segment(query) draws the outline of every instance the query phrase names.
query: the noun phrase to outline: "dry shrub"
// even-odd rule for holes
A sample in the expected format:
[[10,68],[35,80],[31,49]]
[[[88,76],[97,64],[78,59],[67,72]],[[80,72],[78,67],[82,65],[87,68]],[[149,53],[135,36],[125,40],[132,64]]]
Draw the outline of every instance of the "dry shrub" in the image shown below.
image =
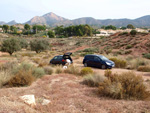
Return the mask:
[[68,67],[68,68],[63,71],[66,73],[77,75],[80,75],[80,71],[79,67],[78,67],[71,65],[69,66]]
[[53,72],[53,68],[49,66],[45,66],[47,67],[44,67],[45,73],[49,75],[51,75]]
[[32,57],[36,54],[34,53],[21,53],[22,58],[23,57],[28,56],[28,57]]
[[139,66],[144,66],[148,65],[149,61],[142,58],[138,58],[136,59],[132,59],[128,61],[129,65],[129,67],[127,68],[132,69],[138,69]]
[[146,72],[150,72],[150,66],[139,66],[137,70],[139,71]]
[[32,75],[32,71],[30,70],[31,71],[20,70],[16,75],[15,74],[13,78],[11,78],[6,84],[5,82],[4,87],[5,85],[11,87],[17,87],[28,86],[32,84],[32,83],[35,79]]
[[9,70],[1,70],[0,73],[0,87],[4,86],[2,85],[8,82],[13,76]]
[[82,67],[80,74],[83,75],[92,74],[93,72],[92,68],[88,67],[84,67],[83,69]]
[[107,78],[103,75],[97,74],[88,74],[88,75],[84,77],[83,84],[85,84],[91,87],[98,87],[100,82],[101,83]]
[[54,66],[56,67],[55,72],[57,74],[59,74],[63,72],[63,70],[62,66]]
[[32,59],[35,63],[39,63],[41,59],[39,58],[34,58]]
[[127,66],[127,62],[125,60],[121,60],[116,58],[110,58],[110,60],[114,61],[115,65],[115,67],[120,68],[125,68]]
[[112,98],[123,99],[145,99],[149,97],[150,96],[150,92],[147,91],[146,87],[143,83],[143,80],[141,76],[136,76],[136,74],[132,72],[125,72],[127,73],[123,73],[119,75],[117,74],[113,74],[109,76],[107,76],[108,80],[107,78],[103,83],[100,83],[99,89],[99,93],[104,96],[107,96]]
[[40,61],[39,63],[39,67],[43,67],[49,64],[48,63],[47,61]]
[[40,67],[36,68],[33,68],[32,71],[32,75],[37,78],[41,78],[44,74],[45,76],[45,72],[43,68],[38,68]]
[[11,70],[12,68],[17,66],[17,62],[13,61],[15,62],[9,62],[0,64],[0,70]]

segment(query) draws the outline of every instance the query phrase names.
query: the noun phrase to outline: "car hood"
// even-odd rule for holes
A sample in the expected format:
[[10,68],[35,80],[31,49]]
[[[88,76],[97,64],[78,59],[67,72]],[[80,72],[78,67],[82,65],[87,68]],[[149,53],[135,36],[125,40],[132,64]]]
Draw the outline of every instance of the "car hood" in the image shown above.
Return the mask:
[[112,64],[114,64],[114,62],[110,60],[106,60],[104,61]]

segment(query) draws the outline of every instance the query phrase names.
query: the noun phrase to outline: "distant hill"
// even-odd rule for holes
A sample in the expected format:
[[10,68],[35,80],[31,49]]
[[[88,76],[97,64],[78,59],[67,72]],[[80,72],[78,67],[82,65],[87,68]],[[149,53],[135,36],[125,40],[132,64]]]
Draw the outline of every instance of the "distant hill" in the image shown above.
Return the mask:
[[[67,26],[72,25],[87,24],[91,25],[102,26],[113,25],[118,27],[127,26],[128,24],[132,24],[137,27],[150,27],[150,15],[145,16],[135,19],[107,19],[101,20],[103,19],[97,19],[90,17],[85,17],[72,20],[67,19],[63,17],[57,15],[51,12],[49,13],[48,13],[42,16],[36,16],[34,17],[30,20],[22,24],[26,24],[26,23],[31,25],[38,24],[44,25],[57,26],[62,25]],[[12,21],[7,23],[0,21],[0,25],[6,24],[11,25],[17,24],[14,20]]]
[[135,19],[104,19],[106,20],[97,19],[90,17],[85,17],[72,20],[67,19],[59,16],[51,12],[52,13],[48,13],[42,16],[37,16],[32,18],[30,21],[26,22],[27,23],[32,25],[35,24],[44,24],[53,26],[62,25],[66,26],[73,25],[85,24],[101,26],[106,25],[104,26],[109,25],[113,25],[118,27],[127,26],[128,24],[132,24],[137,27],[150,27],[150,15],[145,16]]
[[0,25],[4,25],[5,24],[10,25],[14,25],[18,23],[14,20],[11,21],[7,23],[2,21],[0,21]]
[[52,13],[48,13],[42,16],[38,16],[34,17],[30,20],[27,22],[25,23],[33,25],[34,24],[41,24],[54,25],[52,24],[58,23],[62,21],[64,21],[68,20],[62,17],[58,16],[55,14],[51,12]]

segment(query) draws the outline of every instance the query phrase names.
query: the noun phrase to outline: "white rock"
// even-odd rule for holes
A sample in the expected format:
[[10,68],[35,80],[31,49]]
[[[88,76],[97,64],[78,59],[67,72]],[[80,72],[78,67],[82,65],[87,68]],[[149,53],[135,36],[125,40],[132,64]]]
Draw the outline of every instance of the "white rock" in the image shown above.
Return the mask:
[[25,96],[20,96],[20,100],[21,99],[27,104],[33,106],[37,105],[36,104],[35,100],[35,96],[33,95],[23,95]]
[[46,99],[43,99],[42,105],[48,105],[51,101]]

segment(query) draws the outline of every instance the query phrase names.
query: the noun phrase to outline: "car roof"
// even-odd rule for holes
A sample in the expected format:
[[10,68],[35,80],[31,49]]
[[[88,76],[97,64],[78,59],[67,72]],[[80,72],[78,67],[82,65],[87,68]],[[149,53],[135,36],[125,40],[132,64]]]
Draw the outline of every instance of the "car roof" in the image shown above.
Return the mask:
[[93,56],[102,57],[104,55],[98,55],[94,54],[90,54],[88,55],[87,55],[84,57],[89,56]]
[[64,55],[58,55],[54,57],[62,56]]

